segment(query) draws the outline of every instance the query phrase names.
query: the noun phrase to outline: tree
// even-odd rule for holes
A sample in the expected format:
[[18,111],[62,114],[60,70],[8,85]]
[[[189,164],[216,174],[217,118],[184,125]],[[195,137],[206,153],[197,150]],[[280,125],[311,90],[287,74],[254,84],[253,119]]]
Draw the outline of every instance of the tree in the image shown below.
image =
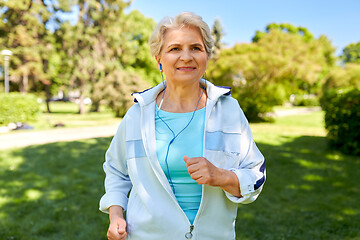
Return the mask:
[[154,20],[146,17],[137,10],[133,10],[128,14],[124,16],[125,26],[124,32],[125,30],[128,35],[128,39],[126,49],[127,61],[123,60],[122,61],[127,70],[136,72],[140,77],[151,85],[160,83],[161,79],[155,58],[152,57],[150,51],[148,41],[151,35],[156,24]]
[[2,11],[0,25],[0,40],[2,45],[13,52],[13,56],[10,58],[11,70],[11,76],[10,81],[18,85],[12,87],[21,92],[27,92],[30,87],[36,87],[36,85],[40,80],[43,84],[46,78],[42,63],[43,59],[41,53],[45,51],[46,45],[43,38],[48,34],[44,24],[49,17],[49,13],[44,5],[41,1],[24,0],[24,1],[0,1],[0,7]]
[[[288,79],[296,78],[298,83],[296,89],[300,89],[307,93],[317,93],[320,89],[322,82],[326,75],[335,64],[336,59],[334,55],[335,49],[327,37],[323,35],[316,39],[314,38],[312,33],[307,29],[303,27],[297,27],[287,23],[278,24],[272,23],[267,26],[264,33],[257,32],[253,39],[253,42],[263,46],[264,44],[268,45],[267,50],[280,57],[285,58],[290,57],[290,60],[296,65],[290,66],[296,70],[291,72],[290,76],[286,77]],[[269,38],[270,34],[274,39]],[[274,36],[276,32],[278,37]],[[280,52],[277,50],[282,49]]]
[[154,83],[155,79],[156,63],[150,56],[150,52],[147,48],[147,40],[150,36],[152,27],[154,24],[153,20],[145,18],[140,12],[134,11],[127,15],[124,13],[124,9],[131,3],[118,0],[107,1],[85,0],[78,2],[79,8],[79,15],[77,24],[73,26],[68,23],[64,23],[56,33],[58,41],[62,43],[62,50],[65,52],[64,57],[64,69],[69,72],[70,84],[73,88],[80,90],[80,99],[79,112],[84,114],[84,107],[83,100],[87,94],[92,98],[92,111],[98,111],[101,103],[108,96],[94,87],[103,82],[108,82],[109,76],[118,76],[120,72],[132,72],[128,76],[134,77],[137,71],[141,77],[149,76],[148,82]]
[[[120,62],[124,69],[119,68],[115,69],[113,73],[103,81],[99,81],[92,90],[91,99],[95,102],[99,103],[103,101],[108,103],[115,111],[117,115],[125,113],[125,111],[133,102],[129,92],[124,92],[124,89],[134,92],[149,86],[159,83],[161,80],[155,59],[151,56],[148,41],[154,27],[155,23],[152,19],[148,19],[138,11],[131,11],[130,13],[124,16],[124,27],[121,31],[125,34],[127,39],[124,43]],[[107,86],[106,91],[98,91],[103,88],[99,86],[109,83],[114,88],[111,92]],[[91,111],[97,111],[96,105],[93,103]],[[118,106],[124,107],[125,108],[119,112]],[[117,76],[120,78],[115,81],[113,76]],[[115,96],[115,91],[118,91],[119,96]],[[123,86],[121,91],[117,86]],[[114,104],[114,99],[117,99],[117,104]],[[131,86],[125,86],[126,84],[131,84]],[[124,81],[124,83],[120,83],[119,81]],[[112,82],[108,80],[112,78]],[[120,100],[121,97],[124,100]],[[124,103],[125,100],[128,103]]]
[[344,90],[348,90],[354,88],[360,88],[360,42],[355,44],[353,43],[346,46],[343,50],[343,54],[341,57],[345,63],[343,66],[335,66],[326,76],[326,80],[323,86],[323,94],[327,94],[328,91],[331,92],[339,90],[339,89]]
[[214,23],[212,29],[212,33],[211,31],[214,41],[213,54],[213,58],[216,59],[217,59],[223,46],[222,42],[221,41],[224,35],[223,29],[221,25],[221,23],[219,19],[216,19]]
[[253,42],[257,42],[264,36],[273,30],[277,30],[290,34],[301,35],[305,41],[310,41],[314,39],[313,34],[306,28],[300,26],[298,27],[291,25],[293,24],[286,23],[282,23],[280,24],[276,23],[272,23],[268,25],[267,24],[265,32],[258,31],[257,30],[255,35],[252,40]]
[[285,32],[281,29],[272,29],[267,33],[263,34],[257,41],[249,44],[238,44],[230,49],[223,49],[217,62],[210,62],[208,72],[217,85],[228,85],[232,87],[232,95],[239,100],[240,104],[248,117],[251,121],[257,121],[264,117],[266,112],[271,111],[274,105],[281,104],[292,94],[297,93],[318,93],[323,80],[335,61],[333,56],[334,50],[329,40],[323,35],[318,39],[309,40],[302,34],[296,34]]
[[94,95],[99,95],[115,113],[115,116],[120,117],[124,116],[126,112],[133,104],[134,98],[129,94],[140,90],[141,89],[148,88],[149,84],[141,79],[138,74],[126,71],[120,70],[115,70],[109,74],[101,81],[95,83],[94,88]]
[[[56,31],[57,41],[62,43],[61,48],[65,52],[63,62],[64,68],[68,73],[71,87],[79,90],[80,94],[79,113],[85,113],[84,102],[85,96],[90,94],[92,87],[96,81],[101,81],[113,68],[122,67],[116,57],[122,54],[122,49],[120,45],[122,41],[122,36],[118,29],[119,23],[119,19],[122,19],[123,9],[129,5],[121,1],[103,1],[99,2],[94,0],[82,0],[77,3],[79,8],[78,17],[78,22],[74,26],[67,22],[61,25],[59,29]],[[95,105],[99,103],[95,102]]]
[[7,48],[12,50],[13,54],[11,58],[11,81],[17,85],[13,85],[13,90],[18,90],[21,92],[26,92],[30,91],[41,92],[45,91],[48,112],[50,111],[49,100],[51,96],[52,86],[55,86],[60,82],[58,77],[59,69],[55,64],[59,63],[57,51],[53,34],[46,26],[53,22],[59,21],[55,13],[69,10],[69,6],[67,5],[67,1],[60,1],[50,0],[46,1],[34,0],[26,0],[22,1],[1,1],[0,8],[2,11],[0,25],[0,43]]
[[[155,60],[151,57],[147,42],[155,23],[152,19],[147,18],[137,11],[133,11],[129,14],[124,14],[124,9],[130,5],[132,1],[112,0],[81,0],[77,1],[71,0],[25,0],[21,1],[0,1],[0,37],[0,44],[13,51],[14,55],[11,59],[11,80],[18,85],[12,85],[13,90],[28,91],[45,91],[48,111],[50,111],[49,100],[56,90],[69,88],[80,92],[79,112],[84,114],[84,104],[83,99],[87,96],[91,96],[93,103],[93,110],[98,111],[101,101],[107,96],[94,90],[94,86],[109,76],[114,76],[123,71],[124,76],[135,78],[142,83],[143,79],[152,84],[160,82]],[[78,21],[75,25],[61,18],[63,14],[71,11],[78,12]],[[142,77],[140,81],[136,74]]]
[[352,43],[348,45],[343,49],[343,53],[342,56],[341,56],[345,63],[360,63],[360,42],[356,43]]
[[337,66],[332,69],[326,77],[326,80],[323,86],[323,92],[325,92],[329,90],[349,88],[360,88],[360,64],[354,63],[348,63],[343,67]]
[[49,113],[51,112],[50,107],[50,102],[53,95],[59,90],[66,91],[67,87],[69,84],[69,78],[66,72],[62,67],[62,59],[64,59],[64,53],[58,43],[56,43],[56,39],[54,34],[46,36],[48,37],[46,48],[47,52],[42,52],[43,58],[43,67],[47,77],[46,81],[44,81],[45,99],[46,99],[47,111]]

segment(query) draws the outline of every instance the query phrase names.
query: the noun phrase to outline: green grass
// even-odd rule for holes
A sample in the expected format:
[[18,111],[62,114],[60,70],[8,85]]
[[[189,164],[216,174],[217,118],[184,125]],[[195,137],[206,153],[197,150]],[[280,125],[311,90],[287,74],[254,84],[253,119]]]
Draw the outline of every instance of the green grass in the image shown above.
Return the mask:
[[106,239],[107,223],[108,216],[98,211],[98,201],[104,190],[103,186],[104,176],[102,169],[104,154],[109,144],[110,138],[100,138],[89,140],[48,144],[0,152],[0,240],[53,240]]
[[[360,158],[343,155],[328,148],[326,144],[325,132],[322,126],[323,113],[313,113],[304,115],[278,118],[274,123],[251,124],[255,139],[267,162],[267,179],[263,191],[257,200],[249,205],[240,205],[236,223],[237,239],[253,240],[306,239],[314,240],[321,239],[339,240],[360,239],[360,191],[358,185],[360,174]],[[109,144],[110,138],[100,138],[73,142],[56,143],[29,147],[21,149],[11,149],[0,152],[0,239],[9,240],[53,240],[106,239],[106,232],[108,224],[108,216],[98,211],[98,202],[104,190],[103,185],[104,176],[102,166],[104,154]]]
[[275,111],[282,110],[287,110],[296,108],[297,109],[305,109],[315,107],[317,106],[294,106],[290,104],[288,105],[278,105],[273,107],[274,112]]
[[325,132],[323,128],[323,113],[317,112],[310,114],[278,118],[274,124],[252,124],[255,141],[265,156],[267,165],[267,179],[262,193],[257,201],[250,205],[243,205],[239,207],[238,216],[236,227],[239,239],[317,239],[360,239],[360,192],[357,181],[360,177],[360,158],[343,155],[328,148],[326,143]]
[[119,122],[120,118],[115,118],[113,113],[110,109],[103,106],[100,109],[100,113],[93,112],[89,112],[90,106],[86,105],[86,114],[78,114],[78,105],[74,103],[70,102],[51,102],[50,106],[52,113],[46,113],[46,108],[45,104],[41,104],[41,113],[36,121],[27,123],[35,128],[33,130],[44,130],[51,129],[56,124],[61,123],[65,125],[65,127],[81,127],[92,126],[107,125],[114,124]]

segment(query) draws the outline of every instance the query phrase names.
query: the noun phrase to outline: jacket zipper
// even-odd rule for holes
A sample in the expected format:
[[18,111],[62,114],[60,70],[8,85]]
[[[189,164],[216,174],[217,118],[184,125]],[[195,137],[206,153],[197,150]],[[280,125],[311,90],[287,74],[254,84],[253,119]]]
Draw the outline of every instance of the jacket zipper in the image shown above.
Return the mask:
[[194,225],[190,225],[190,231],[185,234],[185,238],[187,239],[191,239],[193,235],[192,232],[194,228]]
[[[195,218],[193,224],[190,225],[190,231],[185,234],[185,238],[187,239],[191,239],[193,236],[192,232],[193,232],[195,226],[194,225],[198,217],[201,207],[203,203],[204,193],[204,186],[202,186],[202,196],[199,208]],[[207,124],[210,114],[206,114],[205,119],[204,133],[203,144],[203,156],[205,157],[206,155],[205,150],[206,152],[205,145],[205,135]],[[206,107],[208,107],[207,104],[206,102]],[[184,212],[182,211],[185,216],[186,216]],[[211,108],[211,110],[213,106],[212,104]],[[207,100],[208,102],[208,99]]]
[[[187,239],[191,239],[193,236],[192,232],[193,232],[195,226],[194,225],[198,217],[200,209],[201,209],[201,205],[203,204],[204,192],[204,186],[202,186],[202,196],[199,208],[195,218],[193,224],[190,225],[190,231],[185,234],[185,238]],[[207,116],[206,114],[205,119],[204,133],[203,146],[203,156],[205,157],[206,153],[205,155],[205,134],[206,130],[207,122],[209,118],[210,114]],[[182,209],[181,210],[185,216],[186,216]],[[207,105],[206,107],[208,107]]]
[[[190,223],[190,222],[185,213],[181,208],[179,204],[176,199],[176,198],[168,181],[164,182],[164,183],[162,182],[160,177],[155,173],[157,176],[160,183],[166,190],[169,194],[170,196],[173,200],[175,205],[177,205],[177,206],[187,222],[190,226],[190,231],[185,234],[185,236],[187,239],[191,239],[193,236],[192,232],[194,228],[194,225]],[[142,137],[144,142],[145,147],[147,144],[146,139],[143,135]],[[144,109],[142,107],[141,110],[141,115],[144,116],[144,112],[143,114]],[[165,186],[166,185],[168,185],[170,190],[169,192]],[[152,155],[147,152],[147,155],[150,156]],[[146,147],[145,150],[146,152]],[[153,166],[152,167],[153,169]],[[201,204],[200,205],[201,207]],[[195,223],[195,220],[194,221]],[[191,238],[188,238],[189,237]]]
[[[192,233],[194,229],[194,224],[197,220],[201,207],[203,203],[204,193],[204,186],[202,186],[202,196],[199,208],[195,218],[193,224],[190,224],[190,227],[189,232],[186,233],[185,236],[186,239],[190,239],[193,237],[193,233]],[[205,134],[206,130],[207,122],[209,118],[210,114],[207,116],[206,114],[205,119],[204,133],[203,146],[203,156],[205,157],[206,153],[205,155]],[[176,203],[179,206],[180,210],[188,221],[190,223],[186,215],[182,209],[180,207],[176,200],[176,198],[174,194],[171,195],[173,195],[173,199]],[[213,106],[212,104],[211,108],[211,110]],[[208,107],[207,105],[206,107]]]
[[[184,234],[186,239],[191,239],[193,236],[194,224],[196,221],[198,217],[199,212],[201,208],[202,202],[203,204],[204,186],[202,186],[202,197],[198,211],[193,223],[192,225],[184,212],[179,205],[177,201],[175,196],[172,191],[168,193],[172,196],[171,197],[175,203],[179,208],[185,218],[190,225],[190,231]],[[203,151],[205,151],[205,135],[207,122],[209,118],[210,114],[207,116],[205,116],[204,136],[204,142]],[[146,142],[146,138],[143,137],[144,144],[146,145],[145,140]],[[171,190],[171,187],[169,183],[167,181],[167,184],[169,184]],[[212,110],[213,106],[213,104],[211,107]],[[143,108],[141,108],[142,112],[143,110]],[[161,181],[159,182],[163,185]],[[205,156],[204,152],[203,155]],[[142,113],[143,116],[143,111]],[[160,178],[159,179],[160,181]]]

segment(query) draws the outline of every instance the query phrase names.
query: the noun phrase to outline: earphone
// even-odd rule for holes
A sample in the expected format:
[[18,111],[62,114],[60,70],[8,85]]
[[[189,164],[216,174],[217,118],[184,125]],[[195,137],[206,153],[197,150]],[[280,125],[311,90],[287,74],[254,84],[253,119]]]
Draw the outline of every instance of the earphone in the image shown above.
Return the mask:
[[[157,113],[156,113],[158,117],[166,126],[171,132],[173,134],[173,138],[170,141],[167,147],[167,150],[165,158],[165,162],[167,170],[167,174],[169,179],[169,182],[174,194],[175,194],[175,190],[171,177],[167,160],[170,148],[171,145],[178,136],[189,126],[193,119],[197,110],[201,99],[206,88],[206,78],[205,81],[205,85],[202,92],[200,97],[198,101],[195,109],[190,120],[184,128],[176,134],[174,132],[166,122],[160,117],[159,112],[164,99],[164,95],[166,90],[165,81],[164,82],[162,71],[161,72],[162,78],[163,80],[164,90],[163,92],[161,101],[159,105]],[[159,62],[159,64],[161,70],[161,65]]]
[[162,67],[161,63],[159,61],[158,65],[159,63],[159,68],[161,73],[162,81],[164,87],[164,91],[163,92],[161,101],[158,108],[159,108],[160,111],[164,98],[165,90],[166,88],[163,74]]

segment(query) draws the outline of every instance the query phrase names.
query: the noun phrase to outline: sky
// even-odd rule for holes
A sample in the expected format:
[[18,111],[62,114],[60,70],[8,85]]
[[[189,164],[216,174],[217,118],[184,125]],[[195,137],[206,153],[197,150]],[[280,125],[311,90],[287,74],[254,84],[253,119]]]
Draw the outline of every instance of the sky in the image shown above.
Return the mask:
[[229,48],[236,43],[249,43],[257,30],[264,31],[266,26],[270,23],[289,23],[298,26],[306,27],[317,38],[321,35],[326,35],[337,49],[335,54],[340,55],[344,47],[351,43],[360,42],[360,0],[258,0],[254,1],[234,0],[183,0],[179,1],[161,0],[133,0],[133,2],[128,10],[137,10],[146,16],[153,19],[158,23],[164,16],[169,16],[173,17],[184,11],[190,11],[202,17],[206,21],[211,28],[216,18],[219,19],[225,33],[223,41]]

